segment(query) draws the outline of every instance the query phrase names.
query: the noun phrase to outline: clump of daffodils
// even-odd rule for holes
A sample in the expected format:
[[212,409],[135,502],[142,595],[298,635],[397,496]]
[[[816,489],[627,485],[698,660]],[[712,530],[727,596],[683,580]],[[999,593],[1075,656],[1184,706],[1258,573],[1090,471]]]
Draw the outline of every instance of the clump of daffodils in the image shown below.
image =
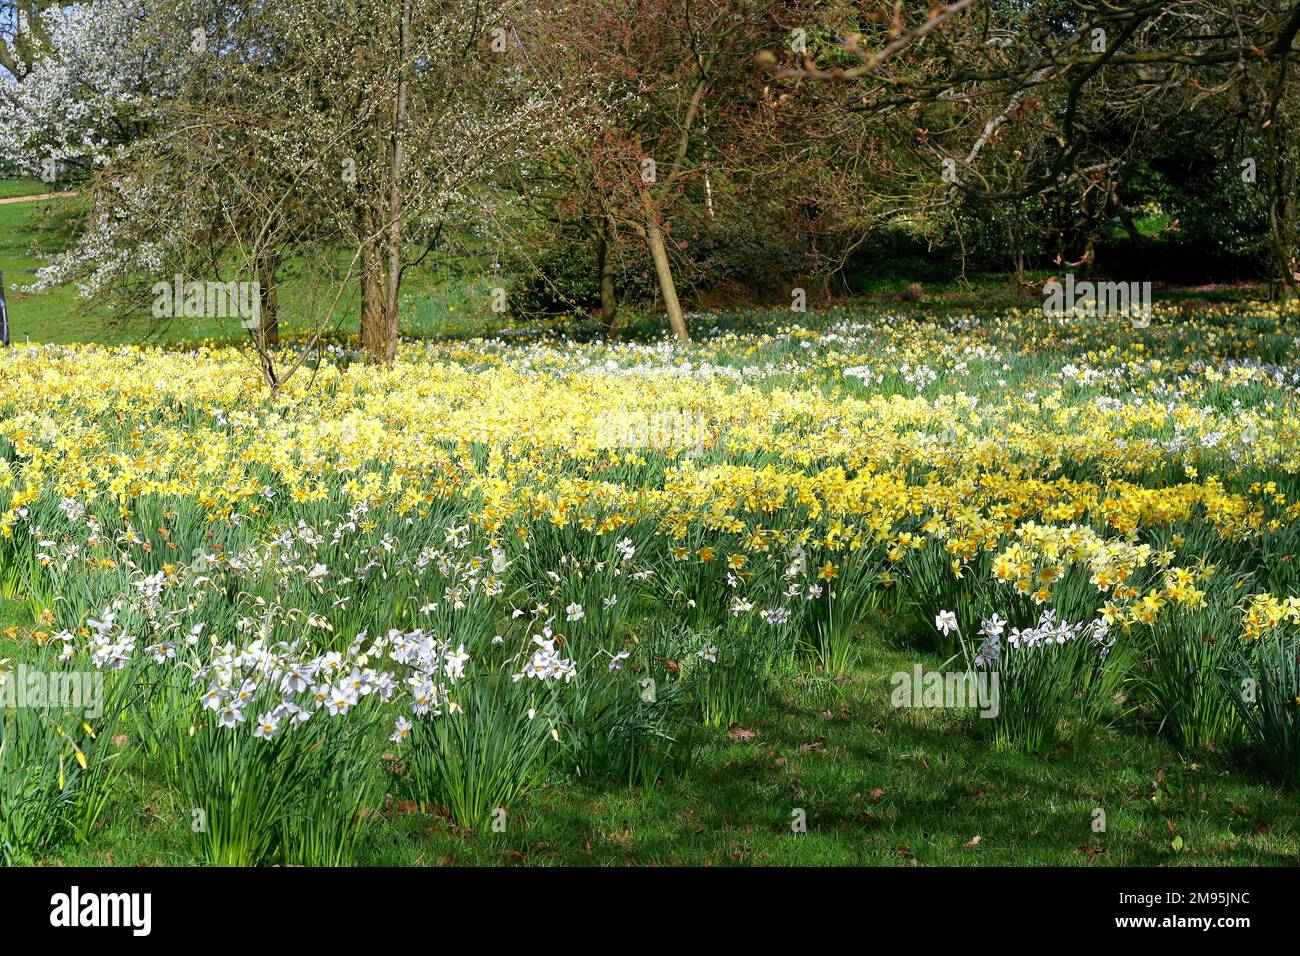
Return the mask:
[[1267,593],[1259,593],[1249,596],[1245,601],[1243,611],[1243,637],[1249,640],[1259,639],[1284,626],[1300,626],[1300,597],[1288,597],[1284,599],[1278,599]]
[[[1046,608],[1041,613],[1036,625],[1024,628],[1008,627],[1008,622],[995,613],[982,621],[978,634],[982,642],[970,662],[976,667],[995,668],[1004,653],[1003,638],[1008,648],[1029,650],[1053,648],[1086,638],[1098,646],[1103,658],[1114,645],[1115,639],[1109,635],[1110,626],[1103,616],[1086,623],[1072,623],[1058,620],[1055,609]],[[950,634],[960,634],[960,627],[955,612],[943,609],[935,618],[935,628],[946,636]]]

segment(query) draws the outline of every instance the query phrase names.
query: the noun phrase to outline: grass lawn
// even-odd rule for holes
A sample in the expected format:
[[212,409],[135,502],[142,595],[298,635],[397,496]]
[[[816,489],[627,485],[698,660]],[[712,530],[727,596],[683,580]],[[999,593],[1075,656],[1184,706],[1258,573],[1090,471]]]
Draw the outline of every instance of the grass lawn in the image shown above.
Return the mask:
[[[845,679],[829,680],[815,672],[790,679],[783,698],[743,723],[751,738],[721,729],[707,731],[691,771],[649,789],[595,788],[559,779],[532,793],[502,833],[458,828],[445,816],[396,799],[375,807],[377,822],[366,838],[357,862],[370,865],[939,865],[1060,866],[1295,865],[1300,863],[1300,795],[1218,753],[1181,754],[1151,732],[1109,728],[1090,741],[1041,757],[994,749],[977,732],[978,718],[957,718],[942,710],[896,711],[889,704],[890,675],[917,663],[938,669],[941,659],[892,644],[887,621],[863,642],[864,654]],[[124,768],[103,826],[87,844],[52,852],[46,863],[66,865],[180,865],[196,863],[188,809],[142,766],[129,741],[122,750]],[[30,611],[12,603],[0,607],[0,627],[31,624]],[[23,647],[0,637],[0,657],[23,658]],[[790,830],[795,808],[806,810],[807,833]],[[1105,833],[1092,829],[1098,808],[1105,812]]]
[[[160,326],[145,318],[116,323],[104,308],[79,298],[73,286],[62,286],[36,293],[24,293],[21,288],[33,282],[37,268],[70,245],[88,205],[84,197],[77,196],[22,203],[0,204],[0,271],[3,275],[12,341],[129,343],[138,342],[176,343],[236,339],[242,334],[236,321],[177,319]],[[462,337],[502,327],[506,322],[490,310],[494,281],[480,274],[462,275],[460,270],[441,274],[429,266],[408,271],[400,305],[401,334],[414,337]],[[290,259],[282,270],[280,292],[282,330],[308,330],[336,298],[337,286],[302,275],[299,262]],[[343,292],[336,311],[341,328],[355,335],[360,297],[354,281]],[[39,181],[0,181],[0,198],[49,192]],[[339,268],[346,269],[347,261],[341,258]]]
[[[888,704],[889,673],[911,667],[916,656],[880,648],[843,685],[812,677],[791,683],[787,700],[745,723],[756,736],[743,742],[718,729],[708,736],[689,775],[646,790],[596,790],[560,780],[530,794],[525,806],[509,816],[505,833],[462,830],[436,812],[427,813],[399,800],[388,805],[360,851],[358,863],[395,866],[466,865],[1042,865],[1059,866],[1294,865],[1300,862],[1300,797],[1209,753],[1187,758],[1145,735],[1107,731],[1081,753],[1062,752],[1045,758],[993,751],[965,725],[923,710],[900,720]],[[195,863],[189,813],[154,781],[128,771],[108,816],[112,822],[83,847],[54,853],[48,862],[72,865],[174,865]],[[807,833],[790,831],[794,808],[807,811]],[[1105,810],[1107,832],[1093,833],[1094,810]]]
[[62,191],[59,186],[52,186],[35,179],[0,179],[0,199],[40,195],[48,193]]

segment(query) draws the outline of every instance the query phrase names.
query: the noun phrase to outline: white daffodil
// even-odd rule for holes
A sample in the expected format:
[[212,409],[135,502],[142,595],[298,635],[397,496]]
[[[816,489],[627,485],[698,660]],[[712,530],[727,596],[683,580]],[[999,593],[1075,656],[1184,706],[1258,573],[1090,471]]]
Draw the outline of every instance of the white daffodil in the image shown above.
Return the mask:
[[396,721],[395,730],[389,739],[394,743],[399,745],[407,739],[413,726],[412,722],[405,717],[399,716]]
[[259,738],[265,740],[271,740],[278,734],[280,729],[279,718],[273,713],[267,713],[259,716],[257,723],[254,727],[254,735]]

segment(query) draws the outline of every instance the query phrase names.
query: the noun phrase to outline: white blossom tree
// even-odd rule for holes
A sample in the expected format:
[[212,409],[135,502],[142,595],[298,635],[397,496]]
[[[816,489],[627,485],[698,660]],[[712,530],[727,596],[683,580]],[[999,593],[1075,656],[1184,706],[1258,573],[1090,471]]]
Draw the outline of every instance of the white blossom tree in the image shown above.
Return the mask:
[[49,39],[42,26],[42,11],[56,4],[58,0],[0,0],[0,83],[7,81],[21,82],[30,70],[32,65]]
[[[285,250],[315,249],[326,272],[350,255],[337,280],[361,286],[361,345],[373,361],[391,362],[396,346],[399,291],[406,270],[426,261],[452,218],[491,217],[491,181],[497,170],[518,160],[522,150],[564,133],[566,112],[509,54],[510,16],[528,11],[513,0],[347,0],[329,6],[302,0],[267,0],[255,9],[207,0],[184,1],[141,11],[132,36],[147,43],[165,77],[144,83],[148,97],[129,87],[115,102],[138,110],[135,136],[113,144],[89,135],[96,172],[91,184],[98,205],[78,243],[39,273],[38,284],[77,281],[84,296],[109,296],[125,309],[144,305],[146,283],[199,269],[256,276],[265,294],[274,290],[276,268]],[[251,335],[263,372],[273,385],[282,378],[267,347],[275,344],[272,325]]]
[[[48,6],[36,13],[36,39],[22,43],[11,35],[0,44],[18,81],[0,85],[0,158],[22,173],[51,182],[67,178],[80,179],[112,160],[127,145],[143,136],[157,116],[154,103],[179,89],[185,63],[185,39],[154,32],[148,0],[97,0],[88,3]],[[17,31],[16,37],[30,36],[30,31]],[[25,18],[30,14],[20,10],[14,16]]]

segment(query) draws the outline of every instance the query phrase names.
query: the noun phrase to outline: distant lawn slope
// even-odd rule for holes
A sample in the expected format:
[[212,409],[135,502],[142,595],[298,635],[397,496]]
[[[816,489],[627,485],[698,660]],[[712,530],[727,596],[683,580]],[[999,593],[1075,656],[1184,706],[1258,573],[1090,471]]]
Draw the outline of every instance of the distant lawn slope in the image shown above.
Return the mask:
[[38,180],[37,179],[0,179],[0,199],[37,195],[51,192],[60,191],[58,187],[51,186]]
[[[22,292],[42,265],[72,244],[88,205],[83,196],[0,204],[0,266],[7,300],[12,341],[125,343],[144,341],[171,342],[237,338],[243,334],[235,320],[179,319],[162,328],[148,321],[114,322],[105,308],[81,301],[73,284],[35,293]],[[408,270],[401,301],[401,332],[414,337],[475,335],[505,325],[504,318],[490,312],[491,290],[495,282],[485,276],[463,276],[454,268],[441,275],[429,267]],[[279,293],[282,329],[312,328],[334,301],[338,289],[332,280],[307,277],[297,261],[289,260],[282,271]],[[350,281],[338,303],[336,325],[355,335],[360,299],[356,281]],[[33,180],[0,180],[0,198],[37,195],[52,191],[48,185]]]

